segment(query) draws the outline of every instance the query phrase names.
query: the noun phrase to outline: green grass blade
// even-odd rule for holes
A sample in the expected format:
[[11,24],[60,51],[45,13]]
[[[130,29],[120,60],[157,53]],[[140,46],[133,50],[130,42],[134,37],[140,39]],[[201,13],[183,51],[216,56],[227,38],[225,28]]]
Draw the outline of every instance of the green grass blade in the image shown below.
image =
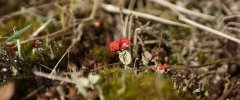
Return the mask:
[[11,36],[6,40],[5,40],[3,44],[6,44],[8,42],[20,37],[20,35],[26,31],[30,28],[32,24],[26,26],[25,27],[18,31],[17,31]]

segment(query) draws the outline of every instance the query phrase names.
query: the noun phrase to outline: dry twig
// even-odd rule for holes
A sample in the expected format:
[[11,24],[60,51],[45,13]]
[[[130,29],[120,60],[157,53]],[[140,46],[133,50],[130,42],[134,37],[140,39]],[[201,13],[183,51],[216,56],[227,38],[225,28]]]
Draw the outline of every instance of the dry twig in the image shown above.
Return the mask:
[[73,81],[68,78],[61,77],[59,76],[53,75],[50,77],[49,78],[50,74],[45,73],[41,72],[34,72],[34,74],[38,76],[43,77],[50,79],[55,80],[66,82],[75,84]]
[[98,0],[94,0],[94,3],[92,11],[90,16],[86,18],[85,18],[81,21],[82,22],[78,24],[78,29],[77,27],[78,33],[77,35],[76,33],[76,37],[72,42],[72,43],[68,48],[64,54],[62,56],[54,67],[49,76],[50,77],[52,77],[53,73],[57,72],[56,71],[56,69],[58,65],[62,60],[65,56],[71,49],[75,44],[76,43],[81,40],[81,37],[83,33],[82,28],[83,30],[84,22],[91,21],[94,17],[96,13],[98,6],[99,2],[98,4],[99,1]]
[[236,38],[221,32],[214,29],[208,27],[196,22],[186,18],[187,17],[180,16],[179,19],[184,22],[188,24],[201,29],[212,33],[222,37],[226,38],[235,42],[240,43],[240,39],[238,39]]
[[[14,12],[11,13],[0,17],[0,22],[1,22],[8,19],[22,14],[24,12],[21,10]],[[46,4],[45,4],[37,6],[26,8],[23,10],[28,11],[29,11],[33,10],[37,8],[45,8],[49,6],[51,6],[55,3],[48,3]]]
[[47,26],[52,20],[52,18],[51,18],[47,21],[34,32],[30,37],[31,38],[35,37],[36,36],[47,27]]
[[190,10],[182,7],[180,6],[178,6],[166,1],[167,0],[150,0],[153,2],[165,7],[167,7],[171,9],[174,9],[180,12],[187,14],[191,16],[194,16],[206,19],[207,20],[213,20],[214,18],[214,16],[209,15],[196,12]]
[[[163,18],[148,14],[140,12],[130,10],[124,9],[122,9],[123,14],[127,14],[127,15],[131,14],[137,16],[151,20],[152,20],[166,24],[177,26],[183,27],[186,28],[190,28],[190,26],[185,24],[180,23],[169,20]],[[119,9],[118,8],[118,7],[111,5],[107,4],[103,4],[102,2],[101,6],[104,10],[115,13],[120,13]]]

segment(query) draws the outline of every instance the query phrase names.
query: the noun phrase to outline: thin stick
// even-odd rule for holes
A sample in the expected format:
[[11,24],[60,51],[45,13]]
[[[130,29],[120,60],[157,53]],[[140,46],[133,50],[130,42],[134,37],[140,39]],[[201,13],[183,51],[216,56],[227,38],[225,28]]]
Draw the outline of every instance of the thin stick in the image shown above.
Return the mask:
[[51,71],[52,69],[45,65],[38,63],[36,64],[38,64],[42,67]]
[[66,78],[54,75],[51,77],[49,77],[50,75],[46,73],[35,71],[34,74],[38,76],[50,79],[55,80],[66,82],[75,84],[73,81],[68,78]]
[[[222,8],[227,14],[228,15],[232,15],[232,13],[230,9],[223,3],[222,4]],[[219,1],[220,1],[221,0],[219,0]]]
[[89,17],[85,18],[78,24],[78,28],[76,29],[80,32],[77,34],[76,40],[75,38],[72,43],[65,52],[54,67],[50,74],[49,73],[49,77],[52,77],[52,74],[56,72],[56,69],[59,64],[65,56],[75,44],[76,43],[81,40],[81,37],[83,33],[82,30],[84,24],[82,23],[84,22],[91,21],[94,17],[96,13],[96,11],[98,7],[98,0],[94,0],[94,5],[92,9],[91,15]]
[[140,28],[136,28],[134,31],[133,38],[133,52],[135,57],[137,55],[138,47],[137,42],[138,38],[137,40],[138,33],[141,29]]
[[[147,19],[152,20],[166,24],[177,26],[183,27],[186,28],[190,28],[191,26],[184,24],[176,22],[162,18],[152,15],[140,12],[130,10],[124,9],[122,9],[123,14],[127,14],[127,15],[131,14],[137,16]],[[111,5],[107,4],[103,4],[102,2],[101,6],[104,10],[115,13],[120,13],[118,7]]]
[[82,22],[90,21],[90,20],[94,19],[95,15],[96,15],[99,4],[99,1],[101,0],[93,0],[94,2],[93,7],[91,13],[89,17],[83,19]]
[[48,18],[50,19],[47,21],[34,32],[30,37],[31,38],[35,37],[36,36],[47,27],[47,26],[52,20],[52,18]]
[[159,45],[160,40],[147,40],[149,41],[144,41],[144,44],[157,44],[158,43]]
[[[43,39],[49,37],[49,38],[57,35],[70,29],[78,25],[78,23],[75,23],[67,27],[57,31],[51,34],[43,36],[31,38],[26,40],[24,40],[20,43],[23,44],[24,44],[31,41],[38,39]],[[66,33],[65,35],[67,35]]]
[[[15,40],[17,41],[17,49],[19,58],[22,58],[21,51],[21,43],[20,39]],[[16,34],[16,31],[14,26],[13,31],[14,29],[14,34]]]
[[231,25],[236,27],[240,27],[240,23],[234,22],[228,22],[226,26],[231,26]]
[[[123,37],[127,37],[126,36],[125,30],[124,30],[126,26],[125,26],[123,18],[123,13],[122,8],[123,10],[121,3],[119,1],[118,6],[119,6],[120,20],[121,21],[123,28],[122,33]],[[127,21],[126,18],[125,20]]]
[[186,18],[182,16],[180,16],[179,19],[184,22],[188,24],[201,29],[212,33],[222,37],[226,38],[235,42],[240,43],[240,40],[236,38],[221,32],[216,30],[203,25],[191,20]]
[[[125,25],[122,27],[124,27],[123,30],[123,37],[128,37],[128,30],[129,32],[128,28],[129,24],[128,26],[130,16],[132,15],[130,13],[129,15],[125,17]],[[130,38],[129,37],[129,39],[130,39]]]
[[131,13],[130,15],[130,19],[128,25],[129,23],[128,30],[128,38],[131,39],[132,33],[132,29],[133,21],[133,17]]
[[[18,10],[20,11],[13,12],[11,13],[0,17],[0,22],[1,22],[7,19],[20,15],[23,13],[22,10]],[[54,4],[55,3],[46,3],[48,4],[43,4],[38,6],[28,7],[30,8],[25,8],[26,11],[28,11],[38,8],[45,8]]]
[[235,31],[239,33],[240,33],[240,29],[239,28],[229,27],[225,27],[223,28],[231,31]]
[[39,91],[43,89],[45,86],[42,86],[38,88],[28,94],[25,98],[26,99],[28,99],[33,96]]
[[180,12],[187,14],[191,16],[194,16],[202,18],[209,20],[213,20],[214,18],[214,16],[209,15],[196,12],[190,10],[182,7],[180,6],[178,6],[166,1],[167,0],[150,0],[153,2],[165,7],[167,7],[171,9],[174,9]]
[[70,50],[73,46],[74,45],[70,45],[69,47],[62,56],[54,67],[49,76],[50,77],[52,77],[53,73],[57,72],[56,71],[56,69],[59,64],[65,56]]

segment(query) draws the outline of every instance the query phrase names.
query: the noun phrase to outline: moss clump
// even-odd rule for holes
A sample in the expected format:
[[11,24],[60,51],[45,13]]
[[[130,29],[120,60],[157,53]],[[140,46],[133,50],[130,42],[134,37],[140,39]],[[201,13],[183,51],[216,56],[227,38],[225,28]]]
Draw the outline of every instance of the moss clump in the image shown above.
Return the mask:
[[119,92],[117,91],[121,89],[121,76],[122,72],[120,68],[105,68],[104,69],[99,71],[99,73],[102,77],[100,83],[99,83],[101,87],[106,100],[155,100],[177,100],[175,99],[181,100],[182,98],[178,96],[177,92],[173,89],[172,84],[169,78],[161,76],[161,75],[154,73],[150,72],[135,74],[134,72],[130,71],[125,71],[125,75],[126,75],[125,79],[126,89],[124,93],[122,94],[117,93]]
[[103,63],[106,63],[108,59],[107,58],[109,55],[106,49],[107,48],[105,48],[101,46],[94,45],[93,47],[89,52],[89,56],[95,57],[94,58],[95,60],[100,61]]

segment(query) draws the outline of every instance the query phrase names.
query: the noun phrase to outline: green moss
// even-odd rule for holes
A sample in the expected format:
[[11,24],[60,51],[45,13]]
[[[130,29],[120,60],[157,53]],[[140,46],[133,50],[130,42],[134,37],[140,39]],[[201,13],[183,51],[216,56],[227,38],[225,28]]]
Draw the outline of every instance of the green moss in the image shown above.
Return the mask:
[[172,82],[171,81],[168,77],[164,77],[158,74],[150,72],[135,74],[134,72],[130,71],[125,71],[126,75],[125,80],[126,85],[126,89],[124,93],[122,94],[118,94],[118,90],[122,89],[121,88],[121,75],[122,71],[119,67],[115,68],[103,68],[105,69],[99,71],[99,75],[100,74],[102,78],[101,77],[100,85],[101,87],[106,100],[153,100],[157,100],[161,99],[166,100],[180,100],[183,98],[178,96],[177,92],[173,88]]
[[103,62],[107,60],[108,54],[107,50],[105,50],[107,49],[101,46],[94,45],[94,47],[89,51],[89,55],[94,57],[94,59],[99,61],[103,61]]

